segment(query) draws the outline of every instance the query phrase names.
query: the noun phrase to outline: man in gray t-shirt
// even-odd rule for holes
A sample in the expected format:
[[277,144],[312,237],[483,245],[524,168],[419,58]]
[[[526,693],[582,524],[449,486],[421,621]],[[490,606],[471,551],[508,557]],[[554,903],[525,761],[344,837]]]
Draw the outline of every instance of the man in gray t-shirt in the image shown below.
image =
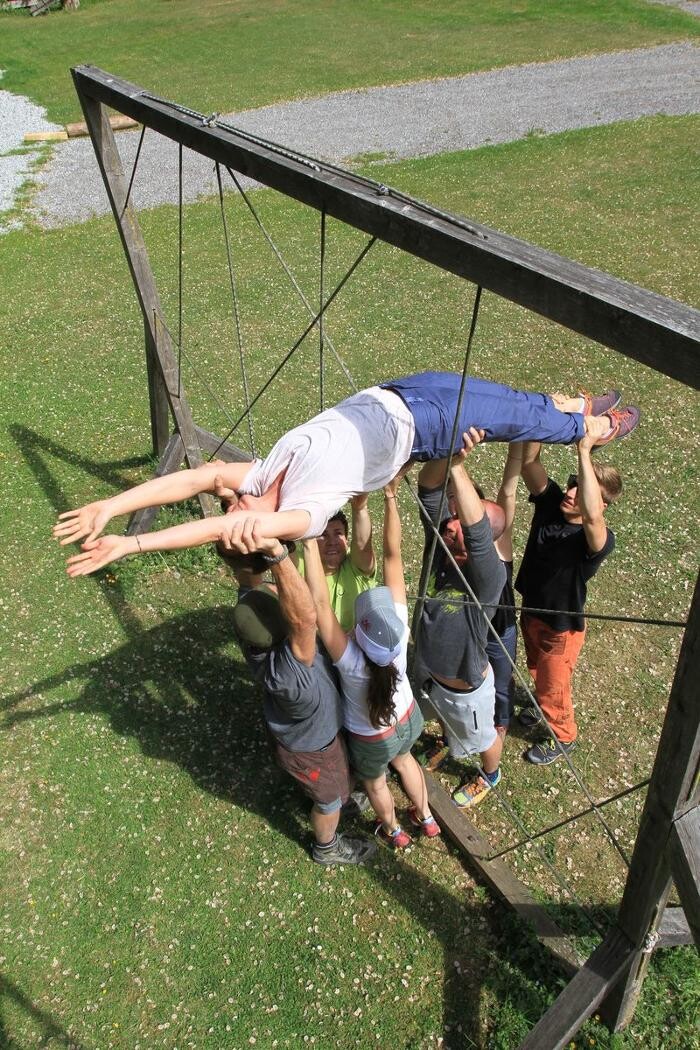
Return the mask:
[[458,518],[447,521],[441,531],[444,541],[484,611],[474,604],[453,564],[441,548],[432,568],[428,591],[420,622],[420,659],[430,675],[429,702],[444,725],[451,756],[457,760],[480,752],[482,772],[467,778],[452,796],[459,808],[467,808],[480,802],[502,779],[499,766],[502,742],[494,727],[495,692],[493,675],[486,650],[489,629],[485,613],[490,619],[505,584],[505,570],[494,546],[492,528],[483,503],[462,464],[463,457],[484,435],[473,428],[465,436],[464,455],[425,465],[419,477],[421,495],[434,524],[438,526],[440,487],[448,468]]
[[314,862],[325,865],[363,863],[376,849],[374,842],[352,838],[337,833],[341,808],[348,799],[353,785],[342,735],[342,703],[330,661],[317,647],[315,609],[308,588],[289,557],[289,548],[276,539],[263,539],[252,521],[233,535],[234,549],[244,554],[259,553],[271,569],[275,586],[263,584],[242,595],[234,611],[234,627],[246,660],[264,689],[264,716],[272,737],[279,765],[298,781],[312,801],[311,820],[315,838],[312,854]]

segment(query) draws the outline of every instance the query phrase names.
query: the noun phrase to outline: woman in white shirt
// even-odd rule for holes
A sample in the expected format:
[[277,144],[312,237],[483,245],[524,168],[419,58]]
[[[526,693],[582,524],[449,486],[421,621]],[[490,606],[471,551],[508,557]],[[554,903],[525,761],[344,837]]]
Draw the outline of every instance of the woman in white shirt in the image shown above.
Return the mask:
[[343,631],[331,608],[317,546],[314,540],[305,541],[305,563],[306,579],[315,602],[320,636],[339,673],[345,708],[344,720],[352,766],[360,778],[377,815],[377,835],[392,848],[406,848],[412,840],[397,821],[394,801],[385,778],[389,764],[398,773],[403,787],[412,804],[408,811],[411,823],[429,837],[439,836],[440,830],[430,811],[423,772],[411,753],[411,747],[422,731],[423,718],[414,700],[407,674],[408,616],[401,550],[401,525],[395,501],[401,473],[384,489],[385,507],[384,530],[384,586],[365,591],[356,599],[356,626],[348,635]]

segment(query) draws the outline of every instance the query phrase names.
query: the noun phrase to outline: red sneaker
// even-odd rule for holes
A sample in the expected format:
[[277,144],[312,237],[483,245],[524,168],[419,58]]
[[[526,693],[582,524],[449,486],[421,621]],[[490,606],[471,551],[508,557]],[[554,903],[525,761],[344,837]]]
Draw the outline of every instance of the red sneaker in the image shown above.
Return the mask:
[[441,830],[435,819],[431,816],[426,820],[421,819],[418,814],[415,806],[411,806],[407,811],[410,822],[414,827],[419,828],[424,836],[430,838],[436,837],[441,834]]
[[596,396],[592,395],[586,391],[582,390],[578,393],[583,399],[584,403],[583,416],[596,416],[604,414],[617,407],[621,399],[621,392],[616,390],[610,390],[601,395]]
[[608,433],[597,439],[594,446],[599,447],[625,437],[635,429],[640,419],[640,410],[634,406],[628,406],[622,409],[612,409],[602,414],[610,420],[611,428]]
[[390,833],[385,830],[381,821],[377,821],[375,829],[375,836],[391,849],[405,849],[412,845],[412,839],[399,825]]

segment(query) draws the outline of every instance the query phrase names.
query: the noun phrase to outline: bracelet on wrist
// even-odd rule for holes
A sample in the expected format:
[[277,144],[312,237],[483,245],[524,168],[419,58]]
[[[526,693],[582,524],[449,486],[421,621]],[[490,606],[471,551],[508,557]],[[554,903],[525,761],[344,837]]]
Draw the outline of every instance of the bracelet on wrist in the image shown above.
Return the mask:
[[134,534],[134,538],[135,538],[138,550],[138,552],[142,554],[143,550],[141,546],[139,536],[138,534]]

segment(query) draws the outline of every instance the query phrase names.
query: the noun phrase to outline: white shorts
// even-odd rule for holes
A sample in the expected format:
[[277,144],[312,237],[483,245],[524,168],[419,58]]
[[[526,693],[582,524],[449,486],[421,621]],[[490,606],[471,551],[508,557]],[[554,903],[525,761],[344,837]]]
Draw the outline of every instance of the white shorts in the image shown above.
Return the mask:
[[445,724],[447,740],[452,758],[465,758],[471,755],[484,752],[495,742],[497,735],[494,724],[495,698],[494,675],[489,663],[487,674],[481,686],[470,692],[454,692],[432,679],[428,700],[440,720]]

